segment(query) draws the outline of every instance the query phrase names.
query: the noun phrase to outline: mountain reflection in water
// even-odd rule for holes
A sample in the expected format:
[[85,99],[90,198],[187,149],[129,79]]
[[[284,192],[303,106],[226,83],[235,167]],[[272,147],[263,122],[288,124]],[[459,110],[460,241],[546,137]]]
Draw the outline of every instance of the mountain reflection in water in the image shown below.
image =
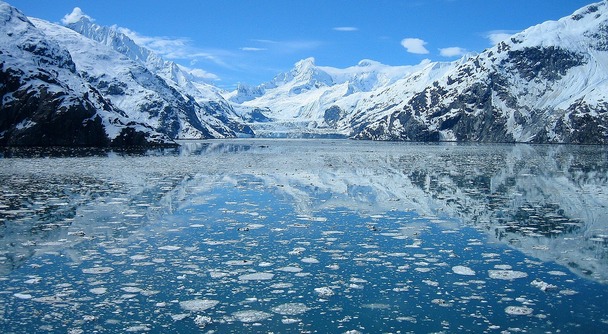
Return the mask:
[[608,234],[608,158],[604,147],[465,144],[425,144],[336,140],[267,140],[185,141],[180,148],[143,151],[6,149],[0,161],[0,295],[5,296],[0,313],[0,332],[12,333],[29,327],[52,332],[69,325],[73,331],[162,331],[189,332],[208,326],[219,332],[257,332],[391,332],[484,331],[509,329],[575,332],[607,332]]
[[[0,220],[1,226],[0,263],[5,274],[41,248],[68,247],[79,239],[70,237],[94,228],[92,221],[115,219],[111,212],[136,218],[170,210],[181,201],[192,200],[180,195],[180,189],[195,185],[200,192],[228,179],[237,181],[245,176],[253,177],[284,196],[290,197],[300,214],[305,215],[331,207],[344,207],[371,215],[397,209],[414,211],[421,215],[457,218],[462,224],[479,227],[494,238],[543,261],[554,261],[567,266],[576,273],[604,283],[608,281],[608,221],[608,153],[603,146],[562,146],[374,143],[346,141],[252,140],[183,142],[180,149],[131,152],[95,151],[88,158],[82,149],[78,149],[79,157],[73,158],[65,148],[58,154],[36,151],[33,158],[25,158],[26,152],[14,152],[4,155],[20,157],[0,159]],[[141,228],[146,222],[135,223],[111,232],[109,237],[123,237],[127,230]],[[108,217],[89,217],[90,213],[102,214]]]

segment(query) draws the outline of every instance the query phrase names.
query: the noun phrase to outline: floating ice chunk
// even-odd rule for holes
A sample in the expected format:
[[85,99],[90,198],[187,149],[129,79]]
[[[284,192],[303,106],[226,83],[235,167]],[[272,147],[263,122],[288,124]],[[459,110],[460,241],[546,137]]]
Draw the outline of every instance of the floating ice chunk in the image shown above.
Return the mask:
[[301,303],[286,303],[277,306],[271,309],[275,313],[277,313],[283,315],[296,315],[304,313],[308,311],[309,309],[305,304]]
[[197,299],[193,300],[183,301],[179,303],[182,308],[189,311],[198,312],[204,311],[211,308],[215,306],[220,302],[216,300],[210,300],[206,299],[202,300]]
[[331,288],[327,287],[318,287],[320,288],[315,288],[314,291],[322,298],[327,298],[333,296],[335,293]]
[[364,308],[372,309],[373,310],[378,310],[389,309],[392,307],[388,304],[378,303],[372,303],[370,304],[366,304],[360,305]]
[[271,273],[261,272],[262,273],[257,273],[247,274],[239,276],[239,280],[245,281],[254,280],[271,280],[274,276],[275,275]]
[[207,325],[211,323],[212,321],[211,317],[207,316],[205,316],[197,315],[194,320],[194,322],[199,328],[204,329]]
[[123,291],[129,293],[139,293],[143,290],[141,288],[128,286],[129,287],[124,287],[120,289]]
[[458,265],[460,266],[456,266],[452,267],[452,271],[457,274],[462,275],[469,276],[473,276],[476,274],[475,271],[468,267]]
[[91,268],[86,268],[81,271],[86,274],[105,274],[113,271],[114,269],[110,267],[95,267]]
[[289,255],[299,255],[303,253],[306,249],[306,248],[301,247],[297,247],[292,250],[293,251],[288,252]]
[[284,318],[280,321],[284,324],[287,325],[301,322],[301,320],[300,319],[290,318]]
[[45,296],[31,299],[37,302],[52,304],[57,303],[61,303],[65,301],[59,297],[55,295],[56,296]]
[[439,282],[430,280],[423,280],[422,282],[430,286],[436,287],[439,286]]
[[319,260],[315,259],[317,258],[311,257],[306,257],[308,258],[303,258],[301,261],[305,263],[314,264],[319,263]]
[[97,288],[93,288],[89,290],[92,293],[98,295],[105,294],[107,292],[107,288],[99,287]]
[[235,266],[252,265],[255,263],[253,261],[245,260],[231,260],[226,262],[227,265]]
[[210,270],[209,273],[210,277],[213,278],[222,278],[230,275],[230,274],[225,272],[213,270]]
[[508,314],[513,315],[528,315],[532,314],[533,310],[533,309],[530,308],[525,306],[509,306],[505,308],[505,312]]
[[148,258],[148,256],[147,255],[139,254],[138,255],[134,255],[129,258],[133,260],[135,261],[138,261],[143,260]]
[[496,269],[505,270],[509,270],[513,268],[509,265],[495,265],[494,268]]
[[244,311],[240,311],[233,313],[233,317],[237,320],[245,323],[249,323],[261,321],[269,318],[272,317],[272,314],[266,312],[255,310],[246,310]]
[[536,279],[531,282],[531,285],[538,288],[543,291],[545,291],[553,289],[557,289],[557,286],[552,284],[547,283],[539,279]]
[[178,246],[168,245],[166,246],[157,247],[159,248],[157,249],[171,251],[175,251],[180,249],[182,248]]
[[293,283],[276,283],[270,286],[270,287],[274,289],[283,289],[293,287]]
[[439,306],[446,307],[451,307],[453,305],[452,303],[447,301],[443,299],[434,299],[430,302]]
[[562,295],[570,296],[573,295],[577,294],[578,292],[574,290],[568,289],[563,289],[565,290],[561,290],[558,292]]
[[559,271],[549,271],[548,274],[555,276],[566,276],[567,274],[565,272]]
[[287,267],[278,268],[277,270],[285,272],[288,272],[297,273],[302,271],[302,268],[291,266],[285,266]]
[[125,329],[126,332],[142,332],[149,331],[152,329],[147,325],[144,324],[142,325],[131,326]]
[[24,293],[16,293],[13,295],[15,298],[22,299],[31,299],[34,297],[30,294]]
[[488,275],[489,273],[490,278],[497,279],[507,280],[511,280],[528,277],[527,273],[519,271],[509,270],[503,269],[505,270],[488,270]]
[[185,319],[190,316],[190,313],[183,313],[179,314],[172,314],[171,317],[173,321],[180,321]]

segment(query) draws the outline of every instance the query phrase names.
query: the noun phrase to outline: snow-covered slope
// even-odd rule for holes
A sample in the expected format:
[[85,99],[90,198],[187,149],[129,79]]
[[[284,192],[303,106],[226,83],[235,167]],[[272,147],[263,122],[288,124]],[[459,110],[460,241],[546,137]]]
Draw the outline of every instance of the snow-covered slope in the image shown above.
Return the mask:
[[155,131],[148,125],[128,118],[126,114],[106,100],[98,91],[79,76],[76,64],[67,49],[50,38],[18,10],[0,1],[0,27],[3,32],[0,36],[0,96],[2,100],[0,111],[0,145],[36,145],[40,146],[57,145],[67,146],[150,145],[161,145],[173,143],[169,138]]
[[[67,27],[92,40],[108,47],[125,56],[133,62],[164,81],[163,86],[167,86],[179,93],[186,102],[192,103],[188,100],[194,99],[191,109],[195,116],[205,129],[201,129],[195,123],[193,127],[210,134],[204,137],[231,137],[241,133],[247,135],[252,135],[251,130],[242,124],[229,103],[220,95],[217,87],[201,82],[191,80],[192,75],[174,62],[165,60],[150,50],[138,44],[130,38],[119,28],[114,26],[110,27],[101,26],[91,21],[89,17],[78,11],[79,15],[69,14],[70,20],[66,21]],[[197,138],[196,134],[186,131],[183,138]]]
[[356,134],[356,138],[391,140],[415,140],[432,141],[443,140],[507,142],[608,143],[608,8],[608,2],[600,2],[586,7],[558,21],[551,21],[529,28],[492,48],[456,66],[430,85],[405,98],[406,103],[390,109],[390,114],[377,119]]
[[265,122],[252,121],[251,126],[258,132],[269,136],[281,132],[296,136],[302,133],[337,133],[360,139],[434,141],[541,142],[568,143],[608,143],[608,6],[605,2],[590,5],[559,21],[549,21],[528,29],[478,55],[468,55],[453,63],[431,63],[427,61],[415,66],[391,67],[371,61],[363,61],[356,66],[344,69],[316,66],[312,58],[302,60],[289,72],[278,75],[274,80],[256,87],[243,86],[226,96],[244,116],[250,115],[252,111],[270,118]]
[[236,91],[228,93],[225,97],[238,106],[234,107],[244,115],[248,115],[253,111],[260,112],[265,116],[271,118],[272,122],[253,122],[251,125],[258,135],[275,135],[280,131],[297,136],[298,133],[325,134],[337,133],[347,135],[350,131],[349,126],[343,126],[338,122],[344,118],[347,112],[353,110],[361,100],[369,96],[370,92],[385,88],[406,76],[426,68],[429,64],[425,63],[414,66],[389,66],[370,60],[363,60],[355,66],[343,69],[316,65],[313,57],[298,62],[291,71],[277,75],[273,80],[255,87],[240,85]]

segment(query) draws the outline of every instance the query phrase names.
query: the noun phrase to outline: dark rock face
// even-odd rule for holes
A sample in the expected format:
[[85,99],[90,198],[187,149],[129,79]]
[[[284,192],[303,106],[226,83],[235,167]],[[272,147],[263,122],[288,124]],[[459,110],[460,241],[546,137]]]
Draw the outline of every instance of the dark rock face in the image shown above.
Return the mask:
[[[0,28],[8,33],[1,36],[0,51],[0,94],[3,98],[0,107],[0,145],[7,146],[92,146],[103,147],[111,145],[153,145],[174,144],[171,140],[140,123],[124,124],[125,114],[118,110],[80,76],[69,52],[51,40],[28,20],[26,16],[7,4],[0,2]],[[112,131],[121,131],[126,134],[112,141],[108,135],[105,127],[113,127]]]
[[[581,100],[562,111],[531,108],[519,99],[529,94],[528,87],[513,82],[531,82],[537,94],[545,94],[561,88],[553,85],[575,67],[585,65],[586,61],[583,55],[555,47],[524,48],[515,52],[505,43],[496,47],[508,56],[497,62],[484,62],[479,56],[461,65],[443,83],[435,82],[410,98],[402,109],[379,121],[370,124],[354,136],[361,139],[426,141],[448,140],[485,142],[515,142],[522,139],[513,137],[513,129],[526,132],[526,142],[543,143],[607,144],[608,140],[606,103],[591,107]],[[450,133],[450,137],[443,137],[442,133]]]
[[332,127],[336,126],[338,122],[345,114],[344,110],[337,106],[333,106],[324,111],[324,120],[326,124]]
[[508,68],[516,70],[523,79],[532,80],[539,78],[544,80],[555,81],[559,79],[566,74],[569,69],[584,64],[584,56],[553,46],[549,47],[530,47],[518,50],[508,52],[508,64],[504,64]]
[[272,120],[271,118],[267,117],[264,113],[265,111],[269,111],[269,109],[265,109],[255,108],[251,113],[248,119],[246,120],[249,122],[271,122]]

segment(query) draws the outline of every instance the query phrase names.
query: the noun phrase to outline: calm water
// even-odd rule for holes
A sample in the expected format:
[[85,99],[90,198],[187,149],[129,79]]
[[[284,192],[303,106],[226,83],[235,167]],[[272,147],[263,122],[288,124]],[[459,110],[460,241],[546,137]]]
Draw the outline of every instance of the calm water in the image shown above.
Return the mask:
[[150,332],[399,333],[453,332],[496,333],[608,333],[608,152],[607,147],[375,143],[340,140],[235,140],[185,143],[180,149],[139,152],[5,150],[0,162],[0,333],[42,332],[93,333]]

